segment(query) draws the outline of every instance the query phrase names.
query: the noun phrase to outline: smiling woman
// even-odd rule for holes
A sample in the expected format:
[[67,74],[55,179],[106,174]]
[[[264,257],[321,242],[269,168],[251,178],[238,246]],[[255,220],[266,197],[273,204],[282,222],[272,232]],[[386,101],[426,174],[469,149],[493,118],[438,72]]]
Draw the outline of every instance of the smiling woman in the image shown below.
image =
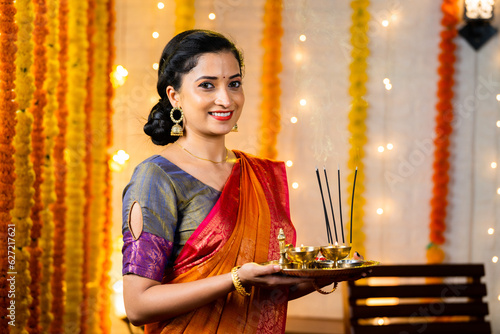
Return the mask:
[[275,265],[257,265],[280,257],[278,245],[273,241],[281,228],[290,242],[295,243],[295,230],[290,220],[286,174],[284,163],[255,157],[242,152],[225,148],[225,137],[235,126],[242,112],[244,101],[241,54],[231,41],[218,33],[202,30],[190,30],[177,35],[166,46],[160,59],[157,88],[161,99],[151,112],[144,130],[155,144],[165,146],[160,154],[150,157],[137,166],[123,196],[123,257],[124,297],[127,314],[132,323],[137,325],[146,324],[147,333],[219,332],[228,333],[284,333],[288,300],[315,291],[309,279],[274,275],[281,269]]

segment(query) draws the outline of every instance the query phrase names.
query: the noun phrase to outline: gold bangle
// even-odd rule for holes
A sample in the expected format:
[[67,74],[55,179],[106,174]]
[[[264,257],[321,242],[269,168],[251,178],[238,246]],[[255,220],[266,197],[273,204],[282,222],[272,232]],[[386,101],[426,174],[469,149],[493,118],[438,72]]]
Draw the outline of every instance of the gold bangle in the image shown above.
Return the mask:
[[231,273],[233,284],[237,292],[243,296],[250,296],[251,294],[247,292],[243,286],[242,285],[238,275],[238,270],[239,270],[241,266],[235,266],[231,271]]

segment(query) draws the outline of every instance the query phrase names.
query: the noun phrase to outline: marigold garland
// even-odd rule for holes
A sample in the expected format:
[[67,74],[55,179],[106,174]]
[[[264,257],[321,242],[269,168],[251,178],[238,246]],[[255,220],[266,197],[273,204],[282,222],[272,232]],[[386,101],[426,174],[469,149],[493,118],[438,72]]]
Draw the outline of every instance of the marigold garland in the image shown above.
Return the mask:
[[438,101],[436,105],[436,136],[434,142],[433,185],[433,194],[430,203],[431,207],[430,222],[429,226],[430,230],[430,244],[428,245],[426,255],[428,263],[439,263],[443,262],[445,255],[440,246],[445,242],[444,233],[446,229],[445,221],[447,212],[447,199],[449,179],[449,155],[450,136],[452,132],[453,110],[453,105],[452,101],[454,94],[453,90],[454,82],[454,66],[456,58],[454,53],[456,48],[454,41],[453,41],[457,34],[456,26],[458,23],[458,6],[456,0],[443,0],[441,7],[443,14],[441,22],[443,29],[440,35],[441,37],[438,72],[439,76],[437,93]]
[[[106,163],[105,184],[105,208],[105,218],[103,228],[103,239],[102,243],[103,247],[103,259],[101,276],[100,281],[100,302],[99,306],[101,331],[105,333],[109,332],[111,327],[111,323],[109,315],[110,309],[110,279],[109,272],[111,267],[112,244],[111,239],[112,217],[111,202],[112,198],[111,171]],[[115,55],[114,40],[115,23],[114,0],[108,0],[108,6],[107,10],[108,16],[107,25],[108,23],[107,31],[108,47],[106,69],[106,113],[107,135],[106,146],[109,148],[112,144],[112,117],[113,113],[112,102],[114,94],[114,90],[110,78],[113,68]],[[105,162],[109,161],[110,155],[106,153]]]
[[34,52],[35,56],[33,65],[35,89],[31,106],[30,111],[33,115],[32,144],[32,151],[31,156],[35,173],[34,190],[34,203],[31,213],[31,218],[33,223],[31,231],[31,242],[29,249],[31,255],[29,268],[30,268],[31,281],[30,288],[32,298],[32,302],[30,306],[30,316],[28,320],[27,329],[29,333],[40,333],[41,329],[40,325],[41,263],[40,262],[42,251],[39,245],[39,241],[43,224],[41,217],[41,212],[43,208],[41,193],[41,186],[43,182],[43,166],[45,151],[45,139],[43,123],[44,115],[44,108],[46,104],[46,94],[44,88],[44,82],[46,77],[47,65],[47,60],[45,44],[45,39],[47,34],[46,5],[45,0],[38,0],[34,2],[35,13],[34,30],[33,36],[34,38]]
[[[353,12],[351,17],[352,23],[350,30],[351,34],[351,45],[352,45],[349,81],[350,81],[349,92],[352,101],[349,113],[349,120],[348,129],[351,134],[348,164],[350,172],[348,176],[349,191],[352,191],[352,187],[355,169],[357,167],[359,171],[356,179],[356,190],[354,196],[354,203],[352,215],[352,233],[353,249],[364,255],[365,251],[364,245],[365,235],[362,230],[364,223],[364,213],[365,199],[363,195],[365,190],[364,183],[364,166],[363,162],[364,154],[364,146],[367,142],[365,121],[367,116],[368,103],[363,99],[366,92],[366,82],[368,78],[367,71],[367,58],[370,52],[368,45],[369,40],[368,35],[368,25],[370,18],[368,7],[371,1],[365,0],[352,0],[351,5]],[[348,195],[349,205],[352,197]]]
[[[30,314],[28,307],[32,301],[30,290],[31,278],[29,270],[29,266],[30,254],[27,247],[31,242],[30,234],[32,226],[32,221],[30,216],[33,203],[32,197],[34,192],[33,185],[35,177],[30,158],[31,148],[31,136],[33,117],[31,113],[20,110],[17,114],[16,134],[14,140],[14,145],[16,149],[15,157],[16,172],[18,175],[15,182],[15,201],[14,208],[11,212],[12,218],[16,226],[16,270],[17,274],[16,279],[16,327],[11,327],[11,333],[27,333],[24,329]],[[20,5],[21,1],[17,1],[16,6]],[[18,92],[22,95],[21,90],[16,90]]]
[[86,268],[88,272],[87,305],[93,308],[88,310],[86,327],[90,333],[101,333],[99,299],[101,295],[99,289],[103,266],[102,250],[103,242],[103,227],[105,223],[106,211],[106,195],[107,143],[108,139],[107,128],[107,84],[109,80],[109,76],[107,63],[108,59],[108,42],[109,38],[108,25],[108,4],[106,0],[102,0],[96,3],[95,12],[95,33],[93,37],[93,43],[100,46],[94,50],[89,51],[89,55],[93,58],[89,65],[94,67],[90,70],[93,74],[94,79],[89,90],[92,94],[92,99],[88,99],[92,112],[87,114],[91,131],[87,138],[92,140],[92,146],[89,155],[91,159],[86,167],[92,172],[92,178],[87,177],[89,184],[89,189],[87,193],[87,198],[91,194],[92,201],[89,206],[89,225],[86,230],[88,243],[85,250],[92,261],[88,261]]
[[281,38],[283,34],[282,21],[282,7],[283,5],[281,0],[267,0],[264,6],[264,25],[263,36],[261,44],[264,48],[263,63],[263,73],[261,78],[262,86],[261,92],[262,100],[260,107],[262,123],[260,131],[260,148],[259,155],[268,158],[275,159],[277,155],[276,145],[277,141],[277,137],[280,130],[280,100],[281,92],[279,75],[282,71],[281,56]]
[[[93,224],[98,224],[93,219],[91,212],[91,207],[94,200],[92,189],[93,171],[93,147],[92,122],[93,108],[92,104],[93,100],[93,94],[92,90],[94,81],[94,46],[98,44],[93,40],[96,29],[95,23],[96,17],[96,0],[88,0],[87,17],[87,25],[86,29],[88,45],[87,60],[88,73],[86,79],[86,96],[84,110],[85,108],[85,157],[84,159],[86,171],[86,177],[84,183],[85,200],[83,216],[83,229],[82,233],[83,255],[82,280],[82,298],[81,327],[80,329],[82,334],[87,333],[89,328],[92,329],[92,323],[88,329],[87,319],[93,319],[93,313],[89,306],[95,305],[96,300],[90,301],[89,298],[89,276],[94,268],[93,265],[98,259],[91,256],[90,247],[91,239],[95,236],[91,236],[90,230]],[[100,48],[105,46],[98,46]]]
[[66,224],[66,244],[72,246],[66,248],[66,258],[72,259],[66,263],[65,281],[66,285],[66,299],[64,319],[64,332],[73,333],[78,331],[80,327],[80,308],[82,301],[82,278],[83,256],[82,231],[83,227],[83,215],[85,196],[83,189],[85,177],[85,165],[84,161],[85,149],[85,112],[83,102],[86,97],[85,85],[88,71],[87,64],[87,53],[88,45],[86,33],[87,16],[81,14],[87,12],[88,1],[70,0],[69,5],[68,24],[70,40],[68,47],[68,58],[70,62],[68,68],[68,89],[67,102],[68,106],[67,129],[67,164],[66,201],[67,205]]
[[10,213],[14,206],[14,183],[16,178],[15,169],[15,165],[13,155],[15,150],[13,144],[15,133],[17,102],[14,101],[15,97],[15,81],[16,73],[15,69],[17,30],[17,26],[15,22],[15,17],[16,11],[13,0],[4,0],[0,2],[0,78],[2,78],[2,83],[0,86],[0,328],[9,328],[8,308],[10,301],[8,297],[6,279],[11,277],[8,274],[8,239],[7,234],[9,225],[13,224]]
[[31,152],[31,135],[33,120],[32,114],[27,111],[30,106],[34,90],[33,77],[31,70],[33,62],[33,45],[32,36],[34,16],[32,0],[17,0],[15,5],[17,10],[16,19],[18,26],[18,49],[16,59],[16,97],[20,109],[17,113],[16,135],[14,141],[15,152],[14,156],[17,176],[15,183],[15,198],[14,207],[11,214],[16,226],[16,269],[17,273],[16,282],[16,326],[11,328],[11,333],[27,333],[24,328],[30,315],[28,308],[32,301],[29,287],[31,283],[31,277],[28,264],[31,256],[27,248],[30,243],[30,237],[32,225],[31,210],[33,205],[34,181],[34,169],[30,158]]
[[54,141],[58,131],[55,113],[58,107],[57,100],[57,87],[59,79],[59,70],[58,55],[59,51],[58,36],[58,0],[47,0],[48,16],[48,35],[46,40],[48,61],[47,79],[45,82],[45,89],[47,93],[47,103],[44,110],[45,150],[45,154],[43,176],[44,181],[41,188],[42,192],[42,202],[43,206],[42,215],[43,226],[40,244],[42,251],[42,269],[41,292],[41,300],[40,304],[42,312],[40,322],[42,329],[44,333],[48,332],[53,318],[51,311],[52,296],[50,283],[53,271],[54,224],[51,206],[55,201],[55,182],[54,159],[53,155],[54,151]]
[[194,16],[195,10],[195,0],[175,0],[175,34],[181,33],[186,30],[193,29],[195,25],[195,20]]
[[67,211],[66,202],[66,178],[67,170],[64,153],[66,146],[67,119],[68,111],[66,102],[67,88],[67,72],[68,50],[69,39],[68,34],[68,0],[60,0],[58,13],[59,29],[59,34],[58,38],[60,50],[58,57],[60,77],[57,88],[57,101],[58,107],[56,113],[59,132],[55,139],[54,150],[55,183],[56,197],[56,201],[52,207],[52,211],[54,216],[54,227],[53,272],[51,282],[52,299],[51,312],[57,315],[51,323],[49,333],[62,333],[65,308],[65,288],[64,284],[65,272],[66,229],[65,224],[65,220]]

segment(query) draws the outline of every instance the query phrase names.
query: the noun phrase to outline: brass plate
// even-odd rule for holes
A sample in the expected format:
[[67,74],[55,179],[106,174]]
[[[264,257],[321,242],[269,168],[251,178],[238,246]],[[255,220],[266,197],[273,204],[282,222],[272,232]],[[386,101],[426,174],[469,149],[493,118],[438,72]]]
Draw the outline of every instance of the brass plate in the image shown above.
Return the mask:
[[365,260],[364,261],[358,260],[353,260],[351,264],[348,260],[343,260],[343,268],[329,268],[307,269],[282,269],[281,272],[282,273],[289,276],[301,277],[314,278],[326,277],[324,278],[334,278],[340,281],[348,280],[356,277],[360,275],[364,272],[368,272],[370,267],[374,266],[379,265],[379,261]]

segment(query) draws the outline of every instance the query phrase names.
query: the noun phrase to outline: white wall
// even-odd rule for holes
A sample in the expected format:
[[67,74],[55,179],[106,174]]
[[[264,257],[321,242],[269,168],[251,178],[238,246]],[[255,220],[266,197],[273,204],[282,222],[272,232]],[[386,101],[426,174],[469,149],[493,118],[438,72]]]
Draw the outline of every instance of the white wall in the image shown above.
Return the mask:
[[[371,0],[369,76],[367,100],[370,105],[367,122],[368,143],[365,148],[366,205],[365,209],[366,257],[386,263],[424,263],[428,232],[433,154],[429,143],[433,140],[437,82],[437,62],[441,14],[439,1]],[[279,160],[294,160],[294,166],[288,169],[289,182],[299,182],[299,188],[290,192],[292,217],[297,229],[299,244],[319,245],[326,242],[323,213],[314,168],[325,165],[332,176],[331,187],[335,189],[337,164],[343,172],[343,204],[347,202],[348,118],[350,99],[348,94],[350,6],[348,1],[316,0],[286,0],[283,12],[282,101],[282,129],[278,144]],[[491,314],[500,314],[500,267],[490,261],[494,255],[500,256],[500,244],[497,237],[500,230],[497,188],[500,184],[498,169],[491,169],[490,162],[499,161],[500,129],[494,125],[500,117],[500,109],[495,97],[500,91],[500,41],[497,35],[476,53],[461,37],[457,37],[456,98],[457,113],[452,142],[450,195],[445,248],[448,262],[484,262],[487,266],[487,280]],[[117,0],[116,62],[129,70],[128,82],[116,91],[115,108],[115,149],[125,149],[131,156],[130,164],[123,172],[114,174],[114,198],[115,236],[119,240],[121,220],[121,191],[130,177],[134,166],[157,150],[142,132],[142,127],[156,96],[156,74],[151,65],[157,62],[164,45],[173,35],[174,1],[165,1],[166,7],[159,11],[155,1]],[[229,135],[228,146],[253,153],[258,152],[259,105],[263,0],[198,0],[196,4],[196,27],[214,29],[231,36],[244,51],[246,66],[244,85],[247,103],[239,124],[240,132]],[[341,292],[326,296],[315,294],[290,303],[289,315],[337,318],[342,317]],[[394,143],[393,151],[377,152],[377,146]],[[386,77],[390,78],[394,89],[386,91],[382,81]],[[401,176],[398,182],[388,183],[387,173]],[[217,15],[216,21],[209,21],[207,16],[213,10]],[[161,34],[157,41],[150,36],[154,30]],[[298,105],[301,98],[308,99],[305,108]],[[492,237],[486,233],[491,226],[497,231]],[[390,19],[387,29],[380,24],[383,19]],[[292,124],[289,120],[292,115],[298,117],[298,123]],[[376,215],[376,208],[384,208],[384,215]],[[300,33],[307,36],[305,43],[298,40]],[[119,253],[114,264],[119,275]],[[495,319],[495,330],[500,332],[500,321]],[[296,52],[302,53],[303,61],[297,61]],[[349,211],[344,207],[344,220]]]

